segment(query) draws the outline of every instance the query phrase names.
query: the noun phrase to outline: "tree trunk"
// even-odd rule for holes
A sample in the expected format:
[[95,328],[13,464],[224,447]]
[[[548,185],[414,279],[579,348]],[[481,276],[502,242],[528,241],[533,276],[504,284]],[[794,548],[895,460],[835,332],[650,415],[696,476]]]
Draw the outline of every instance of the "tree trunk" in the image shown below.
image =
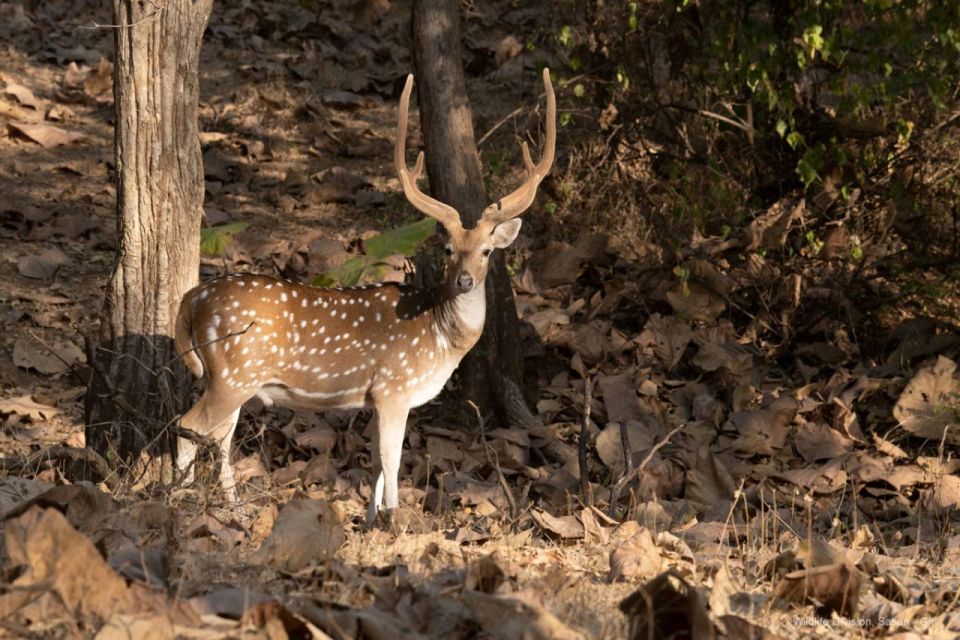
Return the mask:
[[162,428],[178,414],[188,378],[178,358],[171,339],[178,304],[184,293],[197,283],[199,266],[199,236],[204,190],[201,154],[198,135],[199,52],[213,0],[171,0],[158,4],[136,0],[114,0],[115,41],[114,88],[116,118],[114,150],[117,179],[117,253],[102,312],[99,344],[87,346],[93,371],[86,400],[88,445],[113,462],[132,460],[149,444],[158,443]]
[[[472,227],[490,202],[483,184],[482,168],[476,145],[462,65],[459,0],[415,0],[413,10],[414,58],[422,127],[431,195],[459,210],[465,227]],[[484,333],[479,342],[461,364],[460,371],[464,394],[486,411],[494,409],[502,420],[514,423],[530,414],[521,400],[517,406],[523,373],[516,307],[503,253],[495,252],[486,280],[487,315]]]

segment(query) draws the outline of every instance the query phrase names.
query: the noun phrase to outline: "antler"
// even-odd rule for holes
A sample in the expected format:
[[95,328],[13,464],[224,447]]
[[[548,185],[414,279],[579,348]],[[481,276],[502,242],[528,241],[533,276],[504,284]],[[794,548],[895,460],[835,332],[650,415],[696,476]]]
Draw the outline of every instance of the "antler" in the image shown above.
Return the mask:
[[482,219],[495,225],[518,216],[526,210],[533,202],[540,182],[550,170],[554,158],[556,135],[556,100],[548,68],[543,69],[543,79],[547,100],[547,110],[545,124],[545,140],[542,158],[538,164],[534,166],[526,140],[522,144],[522,153],[528,177],[518,189],[490,205],[483,212]]
[[411,173],[407,167],[405,157],[405,146],[409,101],[414,79],[414,75],[409,73],[400,100],[397,131],[394,156],[395,167],[407,199],[414,207],[426,215],[435,219],[449,229],[461,227],[460,215],[454,208],[424,194],[417,186],[417,181],[421,177],[424,166],[424,153],[420,151],[414,169]]

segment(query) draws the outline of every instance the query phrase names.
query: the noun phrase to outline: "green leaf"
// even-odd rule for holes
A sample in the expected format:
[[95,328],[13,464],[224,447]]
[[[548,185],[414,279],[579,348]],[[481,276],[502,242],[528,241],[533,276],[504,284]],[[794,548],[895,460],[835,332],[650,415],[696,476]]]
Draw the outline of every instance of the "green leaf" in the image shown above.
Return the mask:
[[776,124],[776,131],[782,139],[786,134],[787,128],[787,123],[783,120],[778,120]]
[[789,133],[786,137],[786,141],[791,148],[795,150],[799,147],[804,145],[804,137],[798,132],[794,131]]
[[582,98],[585,94],[585,86],[581,83],[579,83],[574,86],[574,95],[578,98]]
[[823,49],[824,45],[824,41],[822,36],[823,28],[821,25],[813,25],[804,29],[803,38],[804,43],[811,49],[810,56],[812,58],[814,53]]
[[369,261],[363,256],[357,256],[345,262],[339,269],[340,273],[339,281],[344,286],[353,286],[357,284],[361,278]]
[[391,255],[402,255],[406,257],[412,256],[420,245],[436,231],[436,221],[432,218],[424,218],[422,220],[387,231],[369,239],[364,244],[365,253],[372,258],[381,259]]
[[796,170],[805,187],[809,187],[818,177],[818,173],[808,158],[804,157],[798,162]]
[[218,226],[206,228],[201,228],[201,253],[210,257],[216,257],[221,255],[234,234],[244,231],[249,225],[244,222],[236,222]]
[[312,281],[313,286],[328,288],[337,286],[338,281],[329,275],[329,271],[316,275]]
[[571,40],[571,27],[568,25],[564,25],[561,29],[558,38],[561,44],[565,47],[569,47]]

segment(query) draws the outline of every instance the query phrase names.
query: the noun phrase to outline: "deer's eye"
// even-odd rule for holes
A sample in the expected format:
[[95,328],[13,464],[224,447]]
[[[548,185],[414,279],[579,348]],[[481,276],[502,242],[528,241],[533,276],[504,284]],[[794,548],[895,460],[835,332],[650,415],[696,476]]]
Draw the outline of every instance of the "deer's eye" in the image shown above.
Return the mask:
[[492,250],[488,248],[482,250],[482,256],[486,258],[487,257],[490,255]]
[[452,245],[447,245],[443,248],[445,253],[448,257],[453,255],[453,249]]

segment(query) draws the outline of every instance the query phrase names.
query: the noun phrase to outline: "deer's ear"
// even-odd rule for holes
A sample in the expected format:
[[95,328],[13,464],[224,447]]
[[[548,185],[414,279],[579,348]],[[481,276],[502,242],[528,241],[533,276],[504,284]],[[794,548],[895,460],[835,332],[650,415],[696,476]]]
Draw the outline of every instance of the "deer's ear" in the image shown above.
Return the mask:
[[497,225],[494,229],[491,235],[491,239],[494,247],[501,249],[508,247],[516,238],[521,227],[522,222],[520,218],[515,218]]

